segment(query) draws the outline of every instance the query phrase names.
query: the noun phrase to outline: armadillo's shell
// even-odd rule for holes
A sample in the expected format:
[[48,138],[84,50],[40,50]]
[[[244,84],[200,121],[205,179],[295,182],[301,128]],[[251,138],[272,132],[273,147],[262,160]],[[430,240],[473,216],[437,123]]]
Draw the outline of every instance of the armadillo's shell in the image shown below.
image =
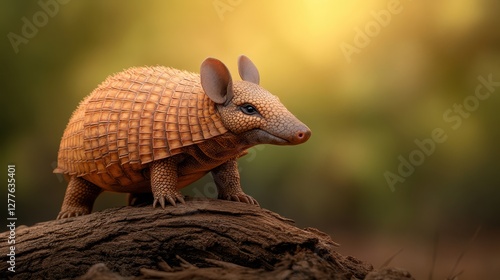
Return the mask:
[[199,75],[170,68],[160,67],[130,68],[108,78],[102,84],[83,100],[72,116],[63,135],[58,156],[58,168],[53,172],[79,176],[98,173],[114,178],[129,177],[129,171],[142,169],[147,163],[181,153],[183,147],[198,143],[227,132],[212,101],[205,95],[201,87]]

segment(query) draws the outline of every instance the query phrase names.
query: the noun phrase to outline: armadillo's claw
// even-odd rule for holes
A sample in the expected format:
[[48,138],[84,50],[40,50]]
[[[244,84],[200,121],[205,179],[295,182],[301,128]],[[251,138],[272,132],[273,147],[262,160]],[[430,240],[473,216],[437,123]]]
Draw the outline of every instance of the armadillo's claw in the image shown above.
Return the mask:
[[218,198],[231,201],[242,202],[248,204],[250,204],[260,206],[258,202],[252,197],[244,193],[237,193],[239,194],[228,195],[220,197]]
[[249,202],[247,198],[245,197],[241,197],[241,199],[236,195],[231,195],[231,200],[239,202],[244,202],[248,204],[249,204]]
[[168,200],[168,203],[175,207],[177,205],[176,201],[181,202],[179,203],[185,204],[185,201],[182,195],[183,194],[178,193],[171,195],[162,195],[164,196],[155,197],[153,204],[153,207],[156,208],[156,205],[159,203],[163,210],[165,207]]
[[59,220],[59,219],[63,219],[72,217],[76,217],[86,215],[90,213],[87,211],[82,210],[80,211],[72,211],[66,210],[68,211],[61,211],[58,215],[56,219]]
[[[153,207],[156,208],[157,203],[159,203],[163,210],[165,207],[165,197],[161,196],[162,197],[155,197],[153,204]],[[174,206],[176,205],[174,204],[173,204]]]
[[[174,207],[176,206],[176,202],[175,202],[174,198],[173,198],[170,196],[167,197],[167,198],[170,204],[174,206]],[[164,204],[163,203],[162,208],[164,208]]]

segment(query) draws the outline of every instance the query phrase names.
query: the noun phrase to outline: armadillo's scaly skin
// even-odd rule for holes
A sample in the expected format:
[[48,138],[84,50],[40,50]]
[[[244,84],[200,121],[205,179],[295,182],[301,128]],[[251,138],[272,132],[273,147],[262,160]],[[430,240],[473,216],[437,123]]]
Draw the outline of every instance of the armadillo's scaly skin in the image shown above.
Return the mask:
[[217,167],[212,170],[212,174],[218,190],[218,198],[227,200],[240,201],[244,202],[248,204],[254,204],[258,205],[258,202],[252,197],[244,193],[240,185],[240,179],[237,162],[237,158],[234,158]]
[[55,172],[84,178],[104,189],[115,190],[119,186],[123,192],[146,179],[140,170],[144,169],[148,163],[176,155],[181,153],[183,148],[226,133],[227,129],[223,125],[212,101],[204,94],[200,84],[199,75],[166,67],[145,67],[129,69],[108,78],[84,100],[73,114],[62,137],[58,158],[58,167]]
[[91,212],[93,204],[98,195],[104,190],[89,181],[78,177],[74,176],[70,178],[63,204],[63,208],[59,214],[57,219],[64,218],[74,216],[79,216],[88,214]]

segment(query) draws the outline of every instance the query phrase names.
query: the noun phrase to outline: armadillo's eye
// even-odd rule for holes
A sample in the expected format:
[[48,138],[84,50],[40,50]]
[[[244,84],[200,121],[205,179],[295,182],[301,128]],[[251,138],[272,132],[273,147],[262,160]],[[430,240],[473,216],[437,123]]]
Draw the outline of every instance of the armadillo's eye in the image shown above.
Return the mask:
[[240,108],[242,112],[248,115],[251,115],[258,114],[258,113],[257,109],[253,106],[249,104],[243,104],[245,105],[241,105]]

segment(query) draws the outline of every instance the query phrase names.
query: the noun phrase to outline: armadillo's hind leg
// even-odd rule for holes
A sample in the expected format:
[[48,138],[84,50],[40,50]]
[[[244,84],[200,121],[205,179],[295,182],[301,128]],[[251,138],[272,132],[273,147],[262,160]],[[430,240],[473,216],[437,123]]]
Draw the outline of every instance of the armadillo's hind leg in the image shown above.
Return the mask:
[[92,209],[94,202],[97,197],[102,191],[102,189],[90,182],[84,179],[75,176],[71,176],[69,182],[65,195],[62,207],[57,219],[61,219],[71,217],[85,215],[90,213]]
[[154,198],[153,207],[155,207],[159,203],[163,209],[165,208],[165,204],[169,203],[176,207],[176,201],[183,203],[185,203],[183,195],[177,190],[178,176],[177,162],[176,157],[170,157],[168,158],[152,162],[150,167],[151,177],[151,187]]

